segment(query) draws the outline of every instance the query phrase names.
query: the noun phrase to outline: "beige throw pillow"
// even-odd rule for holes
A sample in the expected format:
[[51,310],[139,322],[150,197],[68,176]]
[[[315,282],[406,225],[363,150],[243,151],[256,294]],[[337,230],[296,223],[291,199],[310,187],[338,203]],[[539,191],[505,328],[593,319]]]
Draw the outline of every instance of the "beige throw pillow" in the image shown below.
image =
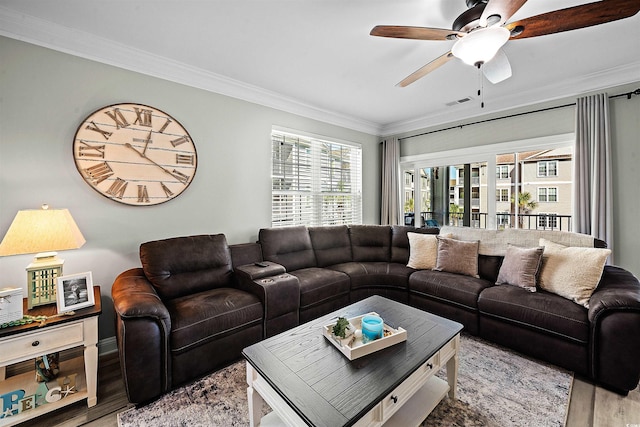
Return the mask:
[[544,247],[525,248],[514,246],[509,244],[497,278],[496,285],[507,284],[521,287],[531,292],[536,292],[537,276],[541,265]]
[[479,241],[461,241],[441,236],[437,236],[438,242],[438,248],[436,264],[434,270],[455,273],[475,277],[479,277],[478,272],[478,255]]
[[[406,267],[417,269],[433,269],[436,265],[437,253],[438,247],[436,235],[432,234],[427,234],[408,232],[407,234],[409,241],[409,259]],[[447,237],[451,237],[451,233],[444,236]]]
[[544,246],[543,260],[539,280],[540,288],[562,296],[588,308],[589,299],[599,283],[607,259],[612,251],[608,249],[577,247],[568,247],[541,238],[539,242],[540,246]]
[[437,250],[437,242],[436,235],[431,234],[423,234],[408,232],[407,234],[409,241],[409,260],[406,267],[417,269],[432,269],[436,266]]

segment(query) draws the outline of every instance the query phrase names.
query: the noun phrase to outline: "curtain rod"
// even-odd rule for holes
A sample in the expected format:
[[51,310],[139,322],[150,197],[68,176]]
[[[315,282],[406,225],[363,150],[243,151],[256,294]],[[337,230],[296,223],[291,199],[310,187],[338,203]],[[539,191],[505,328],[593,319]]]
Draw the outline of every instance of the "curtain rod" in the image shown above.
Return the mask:
[[[513,114],[505,116],[482,120],[464,124],[458,125],[436,130],[426,132],[401,138],[398,140],[403,140],[426,135],[449,130],[457,129],[461,129],[466,126],[474,125],[503,119],[516,117],[529,114],[548,111],[577,105],[575,103],[566,104],[552,107],[544,108],[536,110]],[[628,100],[634,95],[640,95],[640,88],[633,91],[625,93],[609,96],[610,99],[626,96]]]

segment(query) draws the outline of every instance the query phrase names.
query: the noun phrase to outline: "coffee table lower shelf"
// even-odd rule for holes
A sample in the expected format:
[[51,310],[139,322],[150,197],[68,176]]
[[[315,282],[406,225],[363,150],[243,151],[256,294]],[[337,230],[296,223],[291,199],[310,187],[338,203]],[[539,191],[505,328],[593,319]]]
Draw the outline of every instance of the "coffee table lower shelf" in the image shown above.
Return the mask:
[[[367,423],[361,424],[361,422],[356,423],[356,426],[363,425],[378,425],[386,427],[398,427],[419,426],[428,416],[449,392],[450,388],[447,382],[433,375],[390,419],[382,424],[378,422]],[[287,418],[288,422],[283,421],[275,410],[262,417],[259,426],[266,427],[307,426],[286,404],[282,405],[278,402],[268,398],[274,396],[271,392],[276,393],[262,378],[253,384],[255,390],[259,392],[264,399],[272,407],[278,406],[278,411],[282,416]]]

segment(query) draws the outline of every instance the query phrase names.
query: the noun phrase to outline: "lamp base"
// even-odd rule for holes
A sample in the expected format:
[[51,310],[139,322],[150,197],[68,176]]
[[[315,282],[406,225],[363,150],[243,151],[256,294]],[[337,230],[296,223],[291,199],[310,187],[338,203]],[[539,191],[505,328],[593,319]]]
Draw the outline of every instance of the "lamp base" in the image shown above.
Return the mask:
[[48,252],[37,254],[32,263],[27,266],[27,296],[28,308],[30,309],[36,306],[51,304],[56,303],[56,293],[57,277],[62,276],[64,260],[57,258],[57,252]]

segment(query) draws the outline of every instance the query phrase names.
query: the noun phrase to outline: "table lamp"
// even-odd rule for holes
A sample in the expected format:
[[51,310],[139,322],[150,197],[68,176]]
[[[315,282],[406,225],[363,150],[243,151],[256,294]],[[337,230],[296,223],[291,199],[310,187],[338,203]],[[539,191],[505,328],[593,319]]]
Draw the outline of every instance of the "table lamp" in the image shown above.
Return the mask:
[[29,309],[35,306],[56,303],[56,278],[62,275],[62,268],[64,260],[58,258],[55,251],[79,248],[86,242],[70,213],[67,209],[50,209],[46,204],[37,210],[20,210],[15,217],[0,245],[0,256],[4,256],[37,253],[32,263],[27,266],[27,296]]

